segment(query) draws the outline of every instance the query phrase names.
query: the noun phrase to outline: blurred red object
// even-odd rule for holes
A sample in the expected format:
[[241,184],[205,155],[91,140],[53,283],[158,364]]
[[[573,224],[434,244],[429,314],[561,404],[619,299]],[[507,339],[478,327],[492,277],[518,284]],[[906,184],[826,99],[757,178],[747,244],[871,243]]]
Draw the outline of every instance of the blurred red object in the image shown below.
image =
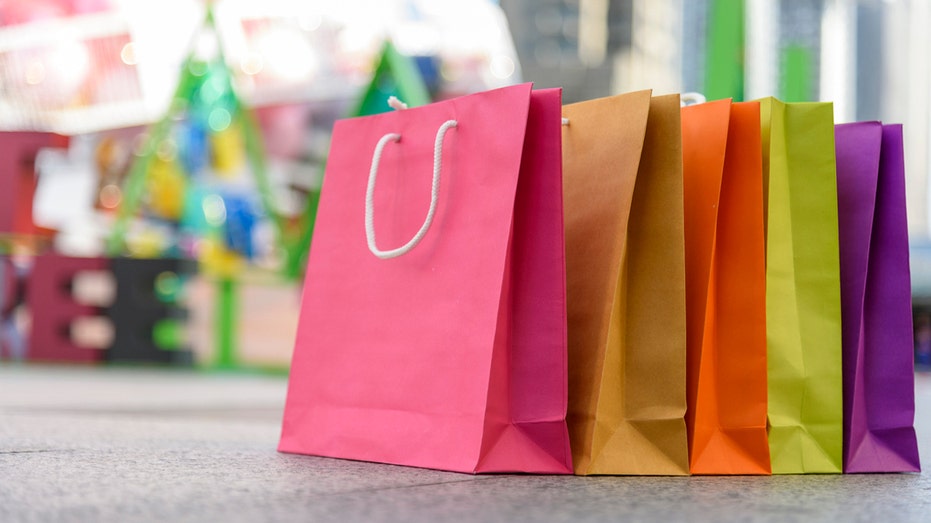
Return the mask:
[[76,15],[89,14],[110,10],[112,6],[109,0],[0,0],[0,26],[7,25],[17,25],[57,18],[63,18]]

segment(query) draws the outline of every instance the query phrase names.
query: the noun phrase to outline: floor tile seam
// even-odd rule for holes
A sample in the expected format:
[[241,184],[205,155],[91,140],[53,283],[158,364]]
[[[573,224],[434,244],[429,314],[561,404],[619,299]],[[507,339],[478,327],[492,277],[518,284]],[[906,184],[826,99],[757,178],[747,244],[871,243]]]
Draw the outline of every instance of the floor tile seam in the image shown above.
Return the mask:
[[[50,418],[61,417],[89,419],[94,418],[108,418],[117,419],[136,418],[155,421],[168,421],[175,420],[179,421],[212,422],[230,422],[269,425],[280,425],[280,417],[275,414],[254,416],[255,411],[247,409],[213,410],[200,410],[180,409],[176,410],[158,409],[121,409],[117,410],[105,409],[89,409],[85,408],[69,409],[53,408],[49,409],[41,408],[6,408],[0,407],[0,417],[14,416],[22,418]],[[240,416],[240,414],[249,414],[249,416]],[[217,415],[203,416],[212,413]]]
[[333,496],[349,496],[362,493],[369,493],[390,491],[418,489],[419,488],[468,483],[479,481],[485,481],[496,478],[493,476],[476,476],[465,477],[461,479],[456,479],[440,481],[434,481],[426,483],[418,483],[402,485],[394,485],[378,487],[353,489],[336,492],[321,494],[328,497]]
[[54,448],[52,449],[29,449],[7,450],[0,450],[0,455],[34,454],[41,453],[71,453],[79,451],[81,449],[67,448]]

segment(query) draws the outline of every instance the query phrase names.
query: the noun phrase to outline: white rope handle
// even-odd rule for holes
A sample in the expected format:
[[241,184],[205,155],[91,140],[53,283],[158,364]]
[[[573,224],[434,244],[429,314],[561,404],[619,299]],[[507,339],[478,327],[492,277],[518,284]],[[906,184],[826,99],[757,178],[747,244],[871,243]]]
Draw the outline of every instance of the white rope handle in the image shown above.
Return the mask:
[[692,105],[701,104],[706,102],[706,97],[702,94],[698,92],[688,92],[680,94],[680,103],[682,107],[684,107]]
[[381,259],[388,259],[403,255],[415,247],[422,239],[430,227],[437,207],[443,144],[446,132],[451,128],[457,126],[457,120],[448,120],[441,125],[436,134],[434,152],[433,174],[430,206],[426,217],[422,226],[412,239],[399,248],[383,251],[377,248],[374,227],[373,209],[374,192],[378,169],[384,147],[389,142],[397,142],[401,139],[401,135],[396,133],[385,134],[376,144],[374,152],[367,186],[365,204],[365,230],[368,247],[372,254]]
[[392,109],[399,110],[403,110],[408,108],[408,105],[393,95],[388,97],[387,103]]

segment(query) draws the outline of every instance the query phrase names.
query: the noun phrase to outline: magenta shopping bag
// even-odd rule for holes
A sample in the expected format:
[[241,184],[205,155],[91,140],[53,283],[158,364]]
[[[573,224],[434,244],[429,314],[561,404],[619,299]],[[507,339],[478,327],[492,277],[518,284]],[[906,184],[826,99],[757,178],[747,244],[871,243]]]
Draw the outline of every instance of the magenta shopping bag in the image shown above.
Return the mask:
[[843,336],[844,434],[844,472],[906,472],[920,470],[914,427],[914,384],[912,322],[902,126],[873,122],[836,125],[836,146]]
[[572,473],[566,422],[567,392],[565,276],[561,180],[561,91],[533,91],[526,83],[396,112],[339,121],[335,126],[308,265],[279,449],[283,451],[467,472]]

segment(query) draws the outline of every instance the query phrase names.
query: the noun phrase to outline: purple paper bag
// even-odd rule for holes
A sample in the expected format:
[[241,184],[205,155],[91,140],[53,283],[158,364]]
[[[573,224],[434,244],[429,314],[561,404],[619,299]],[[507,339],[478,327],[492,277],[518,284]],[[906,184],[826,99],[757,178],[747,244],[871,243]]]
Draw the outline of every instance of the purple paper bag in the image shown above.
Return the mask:
[[905,197],[902,125],[882,125],[879,121],[836,125],[836,150],[842,311],[844,411],[844,473],[880,472],[914,472],[920,469],[914,422],[914,389],[913,336]]

